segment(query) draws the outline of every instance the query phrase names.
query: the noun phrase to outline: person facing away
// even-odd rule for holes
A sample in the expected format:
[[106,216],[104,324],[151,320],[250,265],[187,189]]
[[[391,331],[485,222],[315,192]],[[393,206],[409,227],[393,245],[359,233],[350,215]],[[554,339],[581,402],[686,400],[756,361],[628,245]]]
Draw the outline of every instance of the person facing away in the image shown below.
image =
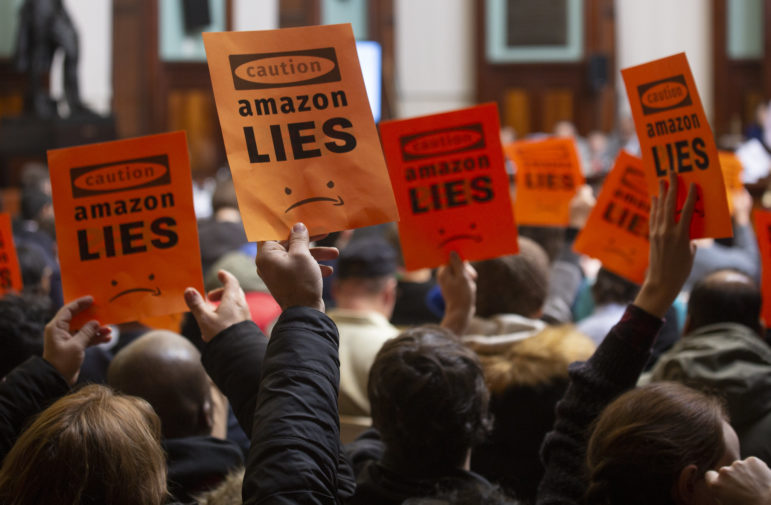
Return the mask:
[[339,349],[341,378],[339,400],[341,415],[364,416],[371,415],[367,389],[369,372],[376,355],[384,343],[397,335],[398,331],[389,321],[393,310],[396,294],[396,256],[389,244],[382,239],[369,237],[351,241],[341,252],[336,264],[332,287],[332,294],[337,306],[327,312],[329,316],[335,323],[340,335]]
[[539,456],[541,442],[554,422],[554,407],[565,391],[568,381],[568,366],[571,362],[588,358],[594,350],[594,345],[589,338],[577,332],[572,325],[550,326],[540,319],[550,288],[550,279],[559,282],[558,276],[550,277],[550,266],[545,251],[532,240],[520,237],[520,254],[501,257],[476,263],[477,279],[476,314],[463,338],[464,342],[479,355],[491,397],[490,408],[495,420],[492,432],[472,453],[471,468],[498,484],[518,498],[527,501],[534,500],[543,469]]
[[725,399],[732,425],[739,435],[742,457],[756,456],[768,463],[771,459],[771,349],[762,338],[760,315],[762,303],[761,293],[755,281],[745,273],[731,269],[713,272],[696,283],[690,295],[683,337],[671,350],[662,355],[650,375],[651,381],[677,381],[698,389],[716,393]]
[[488,407],[489,397],[478,358],[449,331],[437,326],[423,326],[410,329],[384,344],[371,368],[368,389],[374,429],[364,433],[360,438],[345,447],[345,451],[354,468],[357,479],[356,491],[350,503],[372,505],[401,504],[406,498],[428,496],[448,490],[485,489],[494,487],[482,477],[468,470],[470,451],[484,436],[489,426]]
[[200,361],[200,354],[193,344],[183,337],[170,331],[156,330],[147,333],[130,344],[117,354],[110,364],[107,375],[108,384],[122,393],[137,396],[149,402],[161,420],[164,450],[167,454],[169,490],[178,501],[189,501],[192,495],[213,487],[220,483],[231,470],[243,465],[242,453],[234,443],[212,436],[215,415],[210,382]]

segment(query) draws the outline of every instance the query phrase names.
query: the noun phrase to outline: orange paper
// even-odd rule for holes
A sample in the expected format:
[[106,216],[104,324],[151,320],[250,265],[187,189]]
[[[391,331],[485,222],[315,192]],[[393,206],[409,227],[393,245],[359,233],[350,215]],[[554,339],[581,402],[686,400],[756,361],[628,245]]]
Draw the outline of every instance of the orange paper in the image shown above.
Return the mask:
[[12,226],[10,214],[6,213],[0,213],[0,296],[10,292],[21,292],[23,287],[22,278],[19,262],[13,238]]
[[204,33],[203,37],[224,141],[247,236],[251,241],[285,239],[294,223],[304,221],[312,235],[399,220],[397,210],[363,81],[351,25],[329,25],[253,32]]
[[668,177],[668,172],[674,170],[681,176],[684,183],[678,193],[678,212],[684,203],[689,183],[697,183],[700,187],[700,194],[696,204],[690,232],[692,238],[712,237],[717,238],[733,236],[731,220],[723,177],[713,136],[702,106],[685,54],[681,53],[665,58],[622,70],[640,144],[650,195],[659,194],[658,181]]
[[744,186],[741,178],[743,169],[741,162],[735,154],[729,151],[719,151],[718,153],[720,164],[722,170],[727,197],[727,200],[730,212],[733,214],[733,198],[734,194],[744,189]]
[[401,217],[399,231],[405,265],[408,270],[438,266],[448,262],[450,251],[456,251],[465,260],[481,260],[517,252],[517,233],[499,136],[498,110],[494,103],[441,114],[381,123],[380,128],[383,145]]
[[605,268],[637,284],[642,284],[649,259],[649,225],[650,203],[642,160],[621,150],[613,168],[604,181],[602,190],[585,226],[580,232],[574,245],[576,251],[599,259]]
[[184,289],[190,285],[203,292],[202,273],[187,146],[184,131],[131,139],[48,151],[64,298],[69,301],[84,295],[92,294],[96,302],[79,320],[80,324],[94,317],[103,324],[119,323],[186,311],[183,295]]
[[767,328],[771,327],[771,211],[767,210],[755,209],[753,213],[754,228],[761,258],[762,274],[761,284],[763,304],[762,305],[762,317]]
[[515,206],[518,223],[522,225],[545,226],[567,226],[569,222],[569,205],[578,188],[585,183],[576,151],[574,140],[569,138],[550,138],[537,141],[518,141],[505,147],[506,153],[516,165],[516,189]]

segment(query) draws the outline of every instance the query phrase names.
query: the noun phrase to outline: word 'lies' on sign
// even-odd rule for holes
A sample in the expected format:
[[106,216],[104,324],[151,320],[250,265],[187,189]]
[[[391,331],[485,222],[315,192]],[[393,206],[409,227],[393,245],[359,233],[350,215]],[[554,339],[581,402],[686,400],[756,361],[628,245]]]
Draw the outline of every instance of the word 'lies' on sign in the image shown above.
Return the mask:
[[304,221],[312,235],[399,220],[398,214],[364,84],[351,25],[328,25],[253,32],[204,33],[203,37],[220,122],[246,234],[250,241],[285,239],[294,223]]
[[611,171],[606,178],[596,204],[574,244],[574,250],[600,260],[606,269],[637,284],[642,284],[649,259],[649,225],[650,203],[642,160],[625,152],[621,151]]
[[21,292],[23,287],[22,277],[18,258],[13,238],[11,218],[9,213],[0,213],[0,296],[10,292]]
[[700,190],[696,204],[690,232],[692,238],[711,237],[715,238],[730,237],[733,233],[729,209],[716,145],[709,125],[685,54],[680,53],[669,57],[621,70],[635,123],[648,183],[649,195],[658,194],[658,180],[667,178],[670,171],[676,171],[686,183],[678,193],[677,207],[681,209],[687,195],[687,184],[696,182]]
[[504,147],[506,154],[516,164],[516,188],[515,207],[519,224],[538,226],[567,226],[569,222],[569,208],[570,202],[577,191],[584,183],[584,179],[577,154],[574,140],[569,138],[550,138],[536,141],[523,140],[515,142]]
[[381,137],[401,217],[399,231],[405,265],[408,270],[438,266],[448,261],[450,252],[455,250],[464,260],[481,260],[518,252],[517,233],[499,136],[498,110],[494,103],[456,111],[396,121],[382,122],[380,126]]
[[119,323],[186,311],[183,294],[188,285],[203,291],[201,264],[187,145],[184,131],[48,151],[63,290],[66,302],[88,294],[94,296],[94,305],[77,319],[81,324],[95,317],[103,324]]

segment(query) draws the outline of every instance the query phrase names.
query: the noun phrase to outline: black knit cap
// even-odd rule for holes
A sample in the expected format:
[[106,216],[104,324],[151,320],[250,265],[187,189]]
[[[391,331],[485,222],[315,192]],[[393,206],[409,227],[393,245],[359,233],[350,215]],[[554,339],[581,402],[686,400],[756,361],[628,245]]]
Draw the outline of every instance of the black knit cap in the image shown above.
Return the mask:
[[373,237],[352,240],[341,252],[335,267],[335,274],[339,279],[354,278],[371,278],[392,275],[396,272],[396,254],[391,245],[381,238]]

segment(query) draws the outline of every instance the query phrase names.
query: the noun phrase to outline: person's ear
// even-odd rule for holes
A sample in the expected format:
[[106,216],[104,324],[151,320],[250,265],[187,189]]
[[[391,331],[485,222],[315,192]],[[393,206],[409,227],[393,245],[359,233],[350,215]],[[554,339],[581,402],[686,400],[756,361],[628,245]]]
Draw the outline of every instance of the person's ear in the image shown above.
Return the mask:
[[674,485],[673,493],[674,495],[674,502],[679,505],[692,505],[696,503],[697,490],[696,485],[700,477],[697,466],[692,464],[682,469]]

